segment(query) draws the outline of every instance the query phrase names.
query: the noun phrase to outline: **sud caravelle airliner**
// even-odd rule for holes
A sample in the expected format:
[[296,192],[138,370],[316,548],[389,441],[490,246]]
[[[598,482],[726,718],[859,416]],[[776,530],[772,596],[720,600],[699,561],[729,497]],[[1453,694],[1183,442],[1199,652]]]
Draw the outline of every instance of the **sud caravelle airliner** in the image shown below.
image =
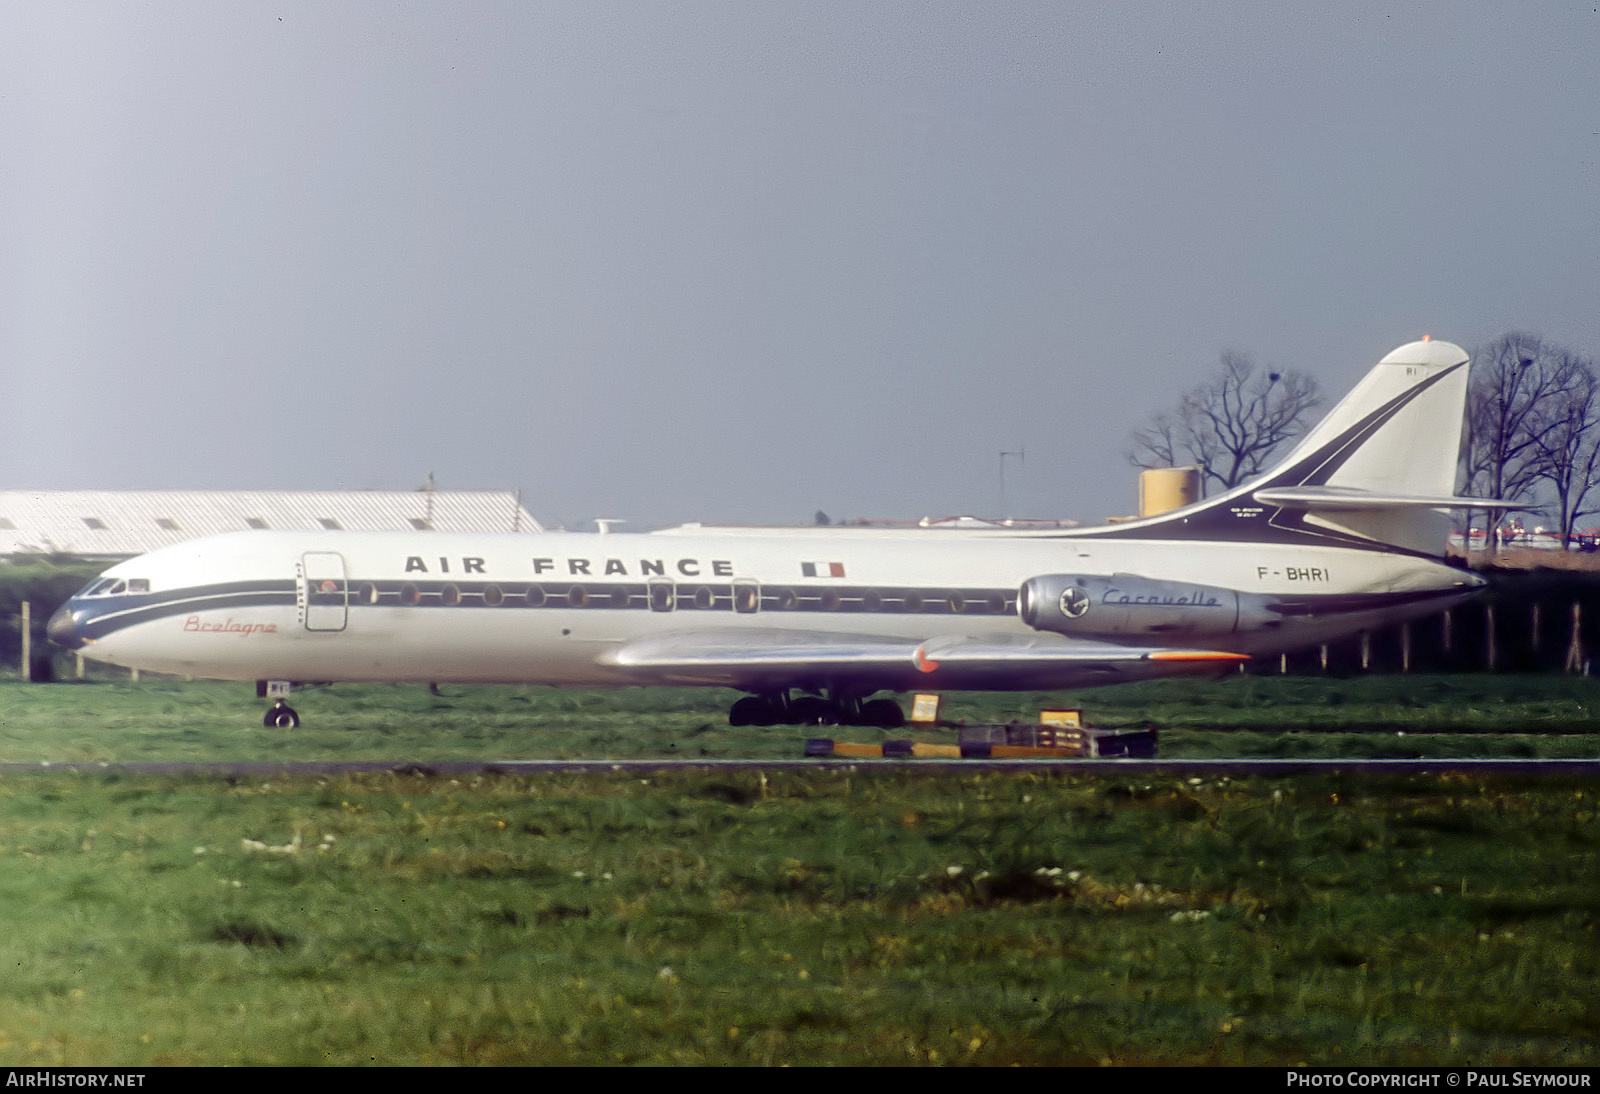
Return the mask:
[[[834,722],[892,727],[903,721],[899,703],[876,692],[1074,688],[1227,668],[1248,657],[1306,646],[1442,610],[1471,596],[1485,581],[1444,556],[1452,508],[1509,508],[1508,503],[1453,496],[1468,374],[1466,352],[1449,343],[1423,339],[1390,352],[1271,472],[1222,494],[1148,519],[1075,529],[677,528],[648,533],[470,534],[252,531],[192,540],[117,564],[73,597],[48,623],[53,641],[110,664],[195,677],[290,682],[342,681],[720,686],[747,692],[729,711],[734,725]],[[298,715],[280,699],[265,716],[266,725],[298,725]]]

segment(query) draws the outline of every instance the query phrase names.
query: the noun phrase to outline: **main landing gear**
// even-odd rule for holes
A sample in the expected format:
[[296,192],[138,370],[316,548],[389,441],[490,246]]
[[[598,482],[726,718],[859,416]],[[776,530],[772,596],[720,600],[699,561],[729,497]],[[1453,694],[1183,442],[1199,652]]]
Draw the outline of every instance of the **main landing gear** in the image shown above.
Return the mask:
[[885,697],[862,702],[859,698],[826,697],[808,694],[792,696],[785,690],[743,697],[734,703],[729,713],[729,725],[735,726],[810,725],[848,725],[892,729],[905,725],[905,717],[898,703]]

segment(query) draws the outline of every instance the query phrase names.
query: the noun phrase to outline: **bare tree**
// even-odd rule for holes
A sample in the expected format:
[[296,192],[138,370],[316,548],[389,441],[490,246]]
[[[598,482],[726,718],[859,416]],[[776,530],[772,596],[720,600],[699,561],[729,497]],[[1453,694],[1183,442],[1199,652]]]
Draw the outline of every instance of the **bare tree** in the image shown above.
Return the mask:
[[1562,395],[1553,425],[1540,438],[1541,474],[1550,491],[1559,534],[1564,545],[1570,543],[1577,519],[1596,510],[1587,504],[1600,480],[1600,389],[1591,373],[1580,387]]
[[1306,415],[1323,401],[1315,379],[1297,371],[1259,371],[1247,355],[1231,351],[1222,354],[1220,370],[1213,379],[1184,394],[1175,410],[1159,412],[1133,433],[1133,448],[1126,454],[1131,463],[1142,468],[1199,465],[1204,482],[1226,490],[1260,474],[1281,444],[1303,431]]
[[1562,532],[1566,535],[1593,485],[1595,429],[1600,412],[1593,368],[1586,360],[1531,334],[1513,332],[1477,348],[1473,355],[1464,450],[1465,491],[1487,497],[1528,502],[1529,509],[1537,508],[1540,488],[1548,486],[1555,494]]
[[1566,351],[1558,351],[1558,368],[1570,373],[1569,385],[1550,397],[1542,415],[1547,421],[1538,438],[1538,473],[1549,494],[1562,545],[1569,544],[1578,518],[1594,510],[1585,506],[1600,480],[1600,387],[1591,362]]

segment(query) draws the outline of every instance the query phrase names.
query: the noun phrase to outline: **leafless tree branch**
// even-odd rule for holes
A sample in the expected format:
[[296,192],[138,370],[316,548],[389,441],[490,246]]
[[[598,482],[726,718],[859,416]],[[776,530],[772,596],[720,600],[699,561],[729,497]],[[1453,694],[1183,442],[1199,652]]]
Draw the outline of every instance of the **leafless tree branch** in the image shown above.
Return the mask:
[[1211,380],[1182,395],[1175,410],[1156,412],[1146,424],[1134,429],[1128,460],[1142,468],[1198,465],[1207,484],[1226,490],[1260,474],[1281,444],[1303,431],[1308,413],[1322,403],[1316,380],[1298,371],[1260,371],[1247,355],[1229,350],[1221,356],[1221,368]]

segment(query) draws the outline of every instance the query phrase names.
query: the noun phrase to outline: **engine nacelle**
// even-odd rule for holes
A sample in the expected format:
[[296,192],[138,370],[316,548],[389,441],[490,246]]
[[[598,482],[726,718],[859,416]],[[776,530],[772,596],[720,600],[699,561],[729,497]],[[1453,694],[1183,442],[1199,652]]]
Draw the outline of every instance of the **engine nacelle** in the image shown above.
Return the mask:
[[1153,634],[1212,636],[1228,635],[1241,628],[1272,622],[1277,617],[1266,610],[1264,598],[1224,588],[1119,574],[1108,576],[1074,575],[1040,575],[1023,583],[1018,598],[1018,612],[1023,621],[1035,629],[1082,637],[1131,636]]

